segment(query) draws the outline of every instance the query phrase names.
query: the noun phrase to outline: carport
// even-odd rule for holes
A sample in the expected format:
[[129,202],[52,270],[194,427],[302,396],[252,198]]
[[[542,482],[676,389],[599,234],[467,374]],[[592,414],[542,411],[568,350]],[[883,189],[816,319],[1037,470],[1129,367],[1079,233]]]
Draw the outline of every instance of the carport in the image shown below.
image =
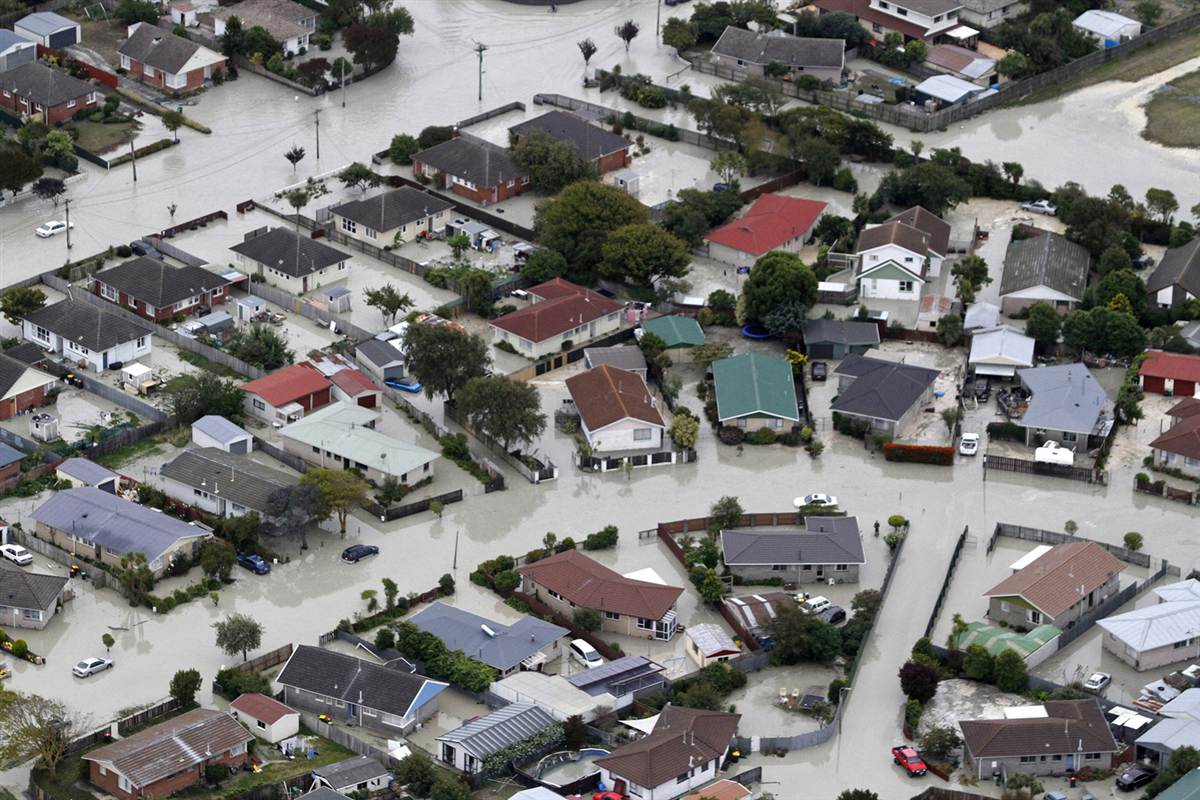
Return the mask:
[[1200,723],[1189,719],[1168,718],[1159,722],[1136,740],[1136,758],[1141,759],[1148,758],[1160,764],[1165,764],[1174,751],[1182,747],[1191,747],[1200,749]]

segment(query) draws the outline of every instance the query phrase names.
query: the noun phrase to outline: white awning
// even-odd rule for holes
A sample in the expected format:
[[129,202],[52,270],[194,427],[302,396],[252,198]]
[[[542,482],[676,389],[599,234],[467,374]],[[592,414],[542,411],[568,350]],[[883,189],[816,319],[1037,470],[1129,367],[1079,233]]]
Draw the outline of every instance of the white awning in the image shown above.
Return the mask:
[[646,734],[652,733],[660,715],[656,715],[642,719],[629,719],[621,720],[622,724]]
[[1011,365],[994,365],[993,364],[974,364],[974,371],[976,375],[980,375],[1012,378],[1015,374],[1016,367]]
[[964,40],[979,35],[979,31],[966,25],[956,27],[947,32],[945,35],[956,40]]

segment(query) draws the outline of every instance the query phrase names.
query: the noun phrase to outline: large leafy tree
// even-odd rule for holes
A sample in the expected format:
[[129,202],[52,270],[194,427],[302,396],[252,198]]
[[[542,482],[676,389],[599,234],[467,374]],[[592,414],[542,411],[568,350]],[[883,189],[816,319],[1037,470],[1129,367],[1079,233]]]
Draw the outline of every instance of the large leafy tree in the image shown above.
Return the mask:
[[394,60],[398,50],[399,38],[397,34],[386,28],[354,23],[343,31],[343,42],[347,50],[352,54],[354,63],[363,65],[365,69],[371,70],[386,66]]
[[426,396],[431,399],[435,393],[444,395],[447,401],[453,401],[457,391],[473,378],[482,377],[486,374],[490,361],[487,345],[480,337],[446,326],[419,324],[409,325],[404,337],[404,348],[409,360],[409,370],[423,385]]
[[937,691],[937,686],[940,679],[937,669],[926,664],[912,661],[908,661],[900,668],[899,675],[902,690],[906,696],[923,704],[932,699]]
[[217,539],[210,539],[202,545],[199,558],[201,569],[208,578],[217,578],[223,581],[228,581],[233,567],[236,561],[236,554],[233,547],[227,542]]
[[408,293],[402,293],[393,285],[389,283],[382,287],[366,290],[366,304],[370,307],[377,308],[387,321],[394,322],[397,315],[414,307],[414,302]]
[[595,283],[605,241],[612,232],[623,226],[649,222],[648,209],[634,198],[619,189],[591,181],[579,181],[568,186],[555,198],[544,203],[538,208],[535,225],[540,245],[557,251],[565,258],[568,265],[567,279],[588,285]]
[[766,253],[756,261],[744,286],[743,293],[747,320],[764,323],[768,315],[777,308],[790,303],[797,303],[808,309],[816,300],[818,280],[812,270],[793,253],[777,250]]
[[960,203],[969,199],[971,195],[971,186],[949,167],[932,161],[923,161],[903,170],[886,174],[876,195],[886,202],[905,207],[919,205],[940,216]]
[[69,744],[82,732],[84,719],[69,709],[61,700],[25,693],[6,693],[0,700],[0,758],[6,763],[14,763],[36,758],[53,776],[66,754]]
[[294,362],[295,354],[287,345],[287,340],[273,329],[261,324],[256,323],[247,328],[238,328],[228,335],[225,345],[226,351],[245,362],[259,367],[266,371],[272,371]]
[[353,472],[337,468],[320,468],[310,467],[301,478],[301,485],[314,487],[319,493],[322,516],[336,515],[342,536],[346,534],[348,518],[351,511],[365,502],[370,487],[364,480]]
[[595,178],[597,174],[594,166],[578,157],[574,148],[570,143],[554,139],[543,131],[535,130],[522,135],[511,151],[513,162],[528,173],[532,185],[535,189],[550,194],[557,193],[564,187],[578,180]]
[[603,260],[600,266],[600,274],[609,279],[626,281],[649,287],[664,278],[681,278],[687,274],[691,260],[684,243],[670,233],[658,226],[650,223],[640,223],[623,226],[613,231],[602,247]]
[[568,266],[564,257],[556,251],[548,248],[540,248],[529,256],[521,270],[521,275],[532,284],[536,285],[563,275],[567,272]]
[[322,515],[322,502],[319,489],[311,485],[300,484],[282,487],[268,496],[261,531],[269,536],[300,535],[302,549],[307,549],[307,531],[309,526],[328,515],[327,511]]
[[42,175],[42,168],[25,152],[21,148],[0,143],[0,190],[16,192]]
[[1042,352],[1053,351],[1057,345],[1062,322],[1062,319],[1052,306],[1044,302],[1039,302],[1030,307],[1025,329],[1025,334],[1034,339]]
[[546,428],[547,419],[541,408],[539,393],[534,385],[500,376],[474,378],[465,383],[456,401],[460,411],[473,427],[501,443],[507,452],[515,443],[527,446],[539,438]]
[[45,305],[46,295],[40,288],[32,287],[15,287],[4,292],[0,297],[0,311],[9,322],[19,326],[24,317],[31,313],[40,309]]
[[165,390],[169,408],[179,424],[187,425],[208,414],[223,416],[236,423],[240,422],[243,412],[244,394],[239,384],[210,372],[199,372],[171,379]]
[[787,665],[805,661],[829,662],[840,653],[841,638],[838,629],[814,616],[802,613],[797,606],[784,606],[768,626],[771,638],[777,645],[772,657]]
[[231,656],[241,653],[243,657],[243,662],[247,660],[248,651],[258,648],[261,644],[262,634],[264,629],[261,623],[247,615],[239,614],[232,614],[223,620],[213,623],[212,627],[216,630],[216,644],[222,651]]
[[690,188],[678,192],[675,200],[668,203],[663,212],[662,226],[682,240],[690,247],[698,246],[703,240],[703,236],[712,228],[725,222],[740,207],[742,203],[737,193],[730,191],[708,192]]
[[169,694],[177,703],[181,709],[187,709],[196,706],[195,697],[202,685],[202,678],[200,672],[195,669],[183,669],[177,671],[172,678],[169,687]]

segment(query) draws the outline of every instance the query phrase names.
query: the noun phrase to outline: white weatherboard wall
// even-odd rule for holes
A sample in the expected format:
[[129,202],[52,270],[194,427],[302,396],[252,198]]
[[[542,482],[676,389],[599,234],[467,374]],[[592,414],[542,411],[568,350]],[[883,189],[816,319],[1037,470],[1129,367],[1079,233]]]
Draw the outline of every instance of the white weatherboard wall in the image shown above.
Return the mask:
[[119,362],[126,364],[151,353],[152,345],[152,335],[148,333],[134,340],[119,344],[105,351],[95,351],[77,344],[36,326],[27,321],[23,321],[23,338],[37,344],[47,350],[62,354],[73,362],[85,361],[89,368],[99,372],[107,369],[110,364]]
[[[656,451],[661,448],[663,428],[641,420],[626,418],[595,431],[589,431],[584,425],[584,432],[594,453],[603,453],[645,449]],[[641,439],[635,438],[635,432],[649,432],[648,438]]]
[[685,781],[681,782],[675,777],[656,787],[642,787],[632,784],[605,768],[601,767],[601,781],[611,789],[619,779],[626,786],[625,794],[643,800],[672,800],[710,783],[717,777],[717,764],[723,757],[694,767]]
[[860,263],[860,270],[864,272],[873,267],[892,260],[916,274],[921,275],[925,254],[919,254],[895,244],[886,244],[859,253]]

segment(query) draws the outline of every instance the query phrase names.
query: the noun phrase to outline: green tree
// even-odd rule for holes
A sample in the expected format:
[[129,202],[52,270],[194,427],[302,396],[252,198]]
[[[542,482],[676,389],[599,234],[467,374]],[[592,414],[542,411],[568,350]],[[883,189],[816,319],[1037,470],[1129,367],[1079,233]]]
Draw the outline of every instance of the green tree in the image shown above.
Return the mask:
[[434,781],[429,794],[429,800],[471,800],[471,789],[458,775],[446,770],[438,770],[435,775]]
[[389,612],[396,606],[396,599],[399,593],[399,588],[395,581],[389,578],[383,578],[381,581],[385,598],[385,607]]
[[938,337],[942,344],[948,347],[953,347],[960,343],[963,337],[963,318],[956,314],[949,314],[938,321],[938,326],[937,331]]
[[1176,197],[1172,191],[1155,188],[1151,188],[1146,191],[1145,199],[1147,208],[1158,215],[1163,222],[1169,223],[1173,214],[1179,207]]
[[570,143],[553,138],[544,131],[534,130],[522,135],[511,149],[513,162],[529,175],[531,185],[537,190],[552,195],[578,180],[591,180],[598,176],[593,164],[578,157],[575,149]]
[[233,547],[227,542],[217,539],[211,539],[204,542],[200,549],[199,562],[202,572],[209,578],[216,578],[225,582],[229,581],[232,569],[236,561],[236,554]]
[[1026,334],[1035,340],[1042,352],[1049,352],[1054,350],[1057,345],[1062,319],[1050,304],[1043,302],[1038,302],[1029,308],[1025,329]]
[[670,430],[670,434],[673,441],[677,446],[687,449],[694,448],[698,439],[699,429],[699,421],[689,414],[676,413],[673,418]]
[[224,55],[231,58],[235,55],[246,53],[245,34],[240,18],[234,14],[226,20],[225,30],[221,37],[221,48]]
[[1124,546],[1128,549],[1135,552],[1141,550],[1144,543],[1144,537],[1138,532],[1132,531],[1126,533],[1123,538]]
[[972,679],[984,682],[990,682],[993,675],[993,658],[983,646],[978,644],[971,644],[966,649],[963,662],[963,672]]
[[236,328],[225,337],[225,350],[235,357],[269,372],[294,362],[295,354],[287,345],[287,340],[273,329],[262,324],[256,323],[247,328]]
[[114,16],[123,24],[127,26],[142,22],[154,25],[158,18],[158,7],[149,0],[122,0],[117,6]]
[[598,268],[603,258],[603,245],[612,232],[626,225],[649,222],[648,209],[634,198],[619,189],[591,181],[580,181],[567,186],[557,197],[540,205],[537,210],[535,226],[540,244],[561,254],[568,264],[567,279],[589,286],[595,282]]
[[743,293],[746,317],[750,321],[762,322],[772,310],[787,303],[796,302],[808,309],[816,301],[817,277],[794,253],[776,250],[768,252],[756,261],[744,286]]
[[393,284],[388,283],[381,287],[374,289],[367,289],[365,293],[367,306],[377,308],[387,321],[394,323],[398,315],[414,307],[415,303],[407,292],[400,292]]
[[778,614],[767,626],[771,639],[777,644],[772,654],[781,664],[793,664],[806,661],[828,662],[837,656],[841,648],[841,637],[837,628],[799,610],[797,605],[781,607]]
[[161,114],[161,121],[164,127],[172,133],[173,137],[173,141],[178,142],[177,130],[185,124],[185,118],[183,114],[176,110],[169,110]]
[[295,145],[294,145],[284,153],[285,159],[291,163],[294,171],[301,160],[305,157],[306,153],[305,148]]
[[992,282],[992,278],[988,275],[988,265],[982,257],[975,255],[970,255],[960,259],[952,268],[951,273],[954,278],[966,278],[974,292],[978,292],[983,286]]
[[342,537],[346,534],[348,517],[351,511],[362,504],[367,498],[369,486],[365,481],[352,472],[338,468],[322,468],[310,467],[301,478],[300,484],[317,488],[320,495],[321,506],[326,516],[336,513]]
[[725,591],[725,585],[717,575],[715,569],[711,568],[706,568],[703,577],[697,587],[699,593],[704,601],[714,604],[719,602]]
[[879,800],[879,795],[868,789],[854,788],[856,789],[848,789],[844,790],[837,796],[836,800]]
[[15,325],[20,325],[26,316],[44,307],[47,295],[40,289],[33,286],[27,287],[15,287],[7,290],[0,297],[0,311],[9,322]]
[[450,126],[429,126],[421,130],[418,136],[418,143],[421,149],[427,149],[454,138],[455,134],[454,128]]
[[1106,276],[1115,271],[1131,271],[1133,267],[1131,258],[1123,247],[1115,245],[1103,250],[1097,264],[1097,270],[1101,276]]
[[187,709],[196,705],[195,698],[202,684],[202,678],[200,672],[195,669],[184,669],[176,671],[170,682],[169,693],[181,709]]
[[1118,269],[1104,274],[1095,288],[1094,297],[1094,303],[1098,306],[1108,306],[1109,302],[1118,294],[1123,295],[1130,303],[1133,311],[1140,311],[1144,304],[1146,295],[1145,285],[1141,278],[1130,269]]
[[223,416],[236,423],[240,423],[243,411],[244,393],[239,384],[211,372],[198,372],[173,378],[164,390],[168,408],[180,425],[187,425],[208,414]]
[[404,787],[413,795],[420,798],[428,797],[431,788],[437,771],[428,756],[423,752],[418,750],[401,760],[394,771],[394,775],[396,782],[399,786]]
[[596,53],[598,48],[590,37],[576,43],[585,62],[585,73],[591,57]]
[[216,638],[216,645],[226,654],[232,656],[241,653],[245,663],[249,651],[256,649],[261,645],[263,626],[250,616],[235,613],[211,625],[217,631]]
[[486,344],[480,337],[450,327],[424,324],[410,324],[403,339],[411,374],[423,384],[426,397],[431,399],[435,393],[444,395],[447,401],[453,402],[456,392],[472,379],[485,376],[491,361]]
[[23,762],[34,758],[54,776],[58,766],[66,755],[70,744],[82,731],[83,720],[59,700],[26,693],[5,693],[0,709],[0,758],[6,763]]
[[912,661],[908,661],[900,668],[899,675],[902,691],[909,698],[925,704],[935,696],[940,678],[937,670],[929,665]]
[[688,273],[691,260],[685,244],[673,235],[657,225],[649,223],[637,223],[620,227],[613,231],[605,241],[602,250],[603,259],[599,267],[601,276],[614,280],[624,280],[650,288],[662,279],[681,278]]
[[617,26],[614,30],[615,35],[625,43],[626,51],[628,52],[631,42],[639,33],[640,27],[634,20],[629,19]]
[[711,341],[691,348],[691,361],[706,369],[716,361],[733,356],[733,347],[726,341]]
[[111,647],[116,643],[115,639],[111,634],[106,632],[102,636],[102,643],[105,647],[107,653],[111,651]]
[[996,686],[1002,691],[1016,693],[1024,691],[1028,680],[1028,676],[1025,662],[1018,653],[1010,649],[1006,649],[994,658],[993,674]]
[[543,247],[530,254],[521,270],[522,277],[533,285],[542,283],[563,275],[569,270],[566,260],[558,251]]
[[411,135],[402,133],[393,136],[389,148],[389,157],[395,164],[402,165],[410,165],[412,162],[412,155],[416,153],[420,149],[417,140]]
[[414,28],[414,21],[409,11],[404,6],[389,5],[385,8],[375,6],[381,5],[377,2],[367,4],[372,7],[372,11],[364,18],[364,22],[367,26],[383,30],[396,36],[403,35],[412,35]]
[[1149,798],[1156,797],[1185,775],[1200,767],[1200,752],[1194,747],[1185,745],[1177,748],[1171,754],[1165,769],[1160,769],[1159,773],[1146,787],[1144,797]]
[[1001,166],[1004,173],[1009,179],[1014,189],[1018,187],[1024,174],[1024,170],[1023,165],[1018,162],[1003,162]]
[[320,492],[315,486],[299,484],[280,487],[268,496],[261,530],[270,536],[300,535],[302,551],[308,548],[306,536],[308,527],[321,519],[328,518],[329,512],[323,506]]
[[0,190],[18,192],[27,184],[42,176],[42,168],[25,152],[21,148],[13,146],[7,146],[0,142]]
[[711,161],[709,165],[710,170],[720,176],[721,180],[727,184],[732,186],[739,176],[746,174],[748,166],[744,157],[735,150],[724,150],[717,154]]
[[446,241],[447,245],[451,248],[454,259],[459,261],[465,251],[471,247],[471,238],[464,233],[459,232],[448,237]]
[[348,188],[356,188],[363,192],[368,188],[378,187],[381,178],[366,165],[360,162],[353,162],[337,174],[337,180]]
[[936,726],[927,730],[920,739],[920,748],[923,753],[942,759],[946,759],[956,752],[963,743],[956,728],[951,726]]
[[376,589],[365,589],[360,592],[360,596],[367,604],[367,614],[373,614],[378,608],[378,601],[377,597],[378,593]]
[[502,376],[474,377],[464,385],[457,399],[459,411],[472,427],[501,443],[507,453],[515,445],[527,447],[538,439],[545,431],[548,417],[542,412],[539,392],[534,384]]
[[580,607],[575,609],[572,619],[574,624],[578,627],[589,632],[594,632],[600,630],[602,622],[599,612],[593,609]]
[[312,200],[312,194],[306,189],[301,188],[291,190],[285,193],[284,198],[288,204],[294,211],[295,232],[299,235],[300,228],[301,210]]
[[122,557],[115,572],[123,594],[132,606],[144,603],[154,586],[154,575],[148,565],[144,554],[140,552],[128,553]]
[[903,207],[919,205],[940,216],[971,197],[971,186],[951,168],[931,160],[917,163],[900,171],[888,173],[881,182],[876,194],[877,198]]
[[352,54],[353,62],[361,65],[367,70],[373,70],[392,64],[398,50],[399,39],[397,34],[386,28],[357,24],[344,29],[342,40],[346,50]]
[[792,144],[792,149],[797,158],[804,162],[809,183],[819,186],[828,185],[832,182],[841,163],[841,156],[837,146],[817,136],[807,136]]
[[678,17],[672,17],[662,26],[662,43],[675,49],[678,54],[694,46],[697,40],[697,32],[694,25]]
[[43,200],[51,200],[55,208],[61,196],[66,193],[67,189],[65,182],[61,179],[50,177],[42,177],[35,181],[31,187],[33,194]]
[[253,26],[246,30],[244,37],[244,47],[247,55],[259,57],[265,62],[279,54],[282,59],[282,46],[263,26]]
[[394,649],[396,641],[395,632],[390,628],[386,626],[380,628],[377,632],[374,640],[374,644],[377,649],[383,651]]
[[737,526],[745,513],[738,499],[732,496],[723,496],[712,505],[709,512],[709,532],[716,532]]

